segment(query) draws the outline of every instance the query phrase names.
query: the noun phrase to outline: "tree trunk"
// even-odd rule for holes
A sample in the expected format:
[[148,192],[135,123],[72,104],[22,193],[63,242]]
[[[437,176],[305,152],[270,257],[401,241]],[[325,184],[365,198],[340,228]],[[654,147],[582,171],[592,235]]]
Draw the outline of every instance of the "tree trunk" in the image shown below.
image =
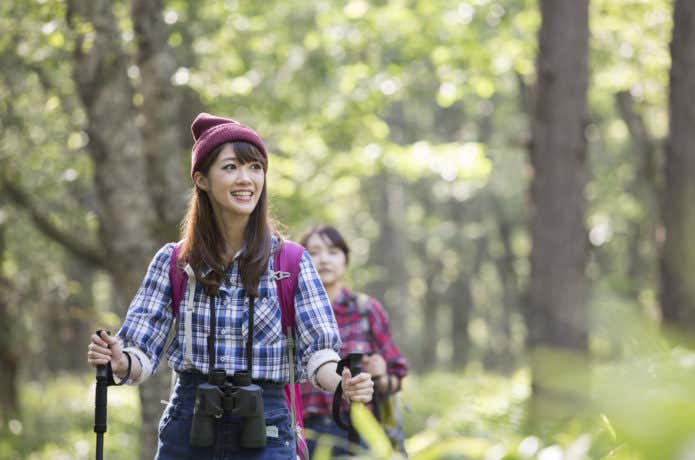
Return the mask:
[[450,370],[462,370],[465,366],[470,356],[470,340],[468,330],[470,315],[473,309],[474,301],[472,291],[472,279],[468,273],[462,273],[460,279],[453,285],[449,291],[449,302],[451,313],[450,333],[452,350]]
[[541,419],[552,422],[556,415],[569,414],[567,404],[583,397],[575,392],[587,388],[586,359],[588,344],[588,329],[585,268],[587,255],[587,239],[584,224],[585,205],[584,190],[587,178],[585,128],[587,116],[588,52],[588,0],[541,0],[542,24],[539,33],[539,53],[537,63],[537,99],[533,110],[531,160],[534,172],[531,184],[531,229],[532,247],[530,265],[528,343],[532,352],[533,394],[529,413],[532,423]]
[[[74,78],[87,115],[88,148],[94,163],[94,184],[98,199],[100,239],[111,261],[110,271],[114,276],[120,306],[132,296],[139,285],[144,271],[156,248],[150,233],[154,217],[147,191],[146,170],[142,137],[136,125],[136,112],[132,103],[133,90],[127,77],[128,59],[121,47],[121,34],[113,14],[111,2],[104,0],[71,0],[68,4],[69,22],[77,34],[82,23],[91,24],[95,31],[88,43],[83,35],[78,35],[75,47],[75,61]],[[119,313],[125,313],[124,307]]]
[[[13,327],[5,327],[3,332],[0,336],[0,375],[3,375],[0,379],[0,433],[4,432],[9,420],[18,416],[19,409],[18,390],[17,386],[19,357],[16,347],[18,343],[23,343],[19,338],[22,334]],[[0,214],[0,324],[6,325],[18,324],[18,319],[11,308],[10,304],[13,300],[10,294],[13,290],[11,282],[3,272],[5,252],[5,229],[7,224],[5,218]]]
[[[407,290],[409,273],[407,268],[406,243],[402,225],[404,218],[404,194],[403,185],[398,178],[385,172],[374,178],[373,182],[374,188],[378,193],[373,204],[375,208],[375,214],[379,220],[379,235],[373,243],[370,253],[371,263],[381,267],[381,273],[378,279],[369,284],[369,292],[383,302],[388,311],[392,330],[397,331],[405,331],[405,316],[408,306]],[[397,340],[407,350],[409,340]]]
[[630,295],[636,300],[642,290],[653,278],[656,272],[656,249],[657,245],[656,230],[660,211],[658,207],[660,188],[657,166],[658,162],[656,146],[648,132],[646,124],[641,116],[634,107],[634,101],[629,91],[620,91],[615,97],[617,107],[628,129],[630,135],[632,150],[635,154],[634,163],[635,172],[633,180],[627,185],[627,190],[645,209],[643,215],[636,217],[630,225],[631,229],[628,244],[628,254],[627,279],[631,281],[629,291]]
[[490,367],[505,374],[514,370],[516,357],[512,335],[512,318],[515,313],[521,313],[521,308],[518,277],[515,267],[515,258],[511,243],[512,227],[510,220],[505,216],[500,204],[494,196],[491,201],[495,211],[495,219],[502,251],[493,259],[502,291],[501,317],[498,323],[498,343]]
[[466,236],[463,230],[466,225],[480,220],[480,210],[478,200],[473,198],[463,202],[453,198],[447,203],[450,219],[456,226],[456,230],[453,235],[453,240],[448,243],[455,252],[459,261],[457,269],[457,279],[448,286],[447,298],[451,313],[450,333],[452,350],[451,365],[452,369],[463,369],[470,358],[470,347],[469,322],[471,313],[474,309],[474,299],[472,289],[473,283],[479,273],[486,255],[486,249],[487,243],[484,237],[473,239]]
[[[431,262],[427,263],[426,288],[427,289],[423,298],[422,310],[421,337],[422,346],[421,351],[417,356],[418,361],[410,363],[419,370],[428,371],[436,369],[438,362],[438,356],[437,352],[440,339],[439,326],[442,297],[441,293],[436,288],[437,281],[442,275],[440,268]],[[427,260],[425,257],[420,260]]]
[[695,241],[692,234],[695,227],[695,155],[695,132],[692,127],[695,116],[695,3],[691,1],[676,0],[674,8],[674,25],[671,46],[672,65],[670,75],[669,114],[669,137],[666,151],[664,193],[662,205],[665,234],[665,238],[661,260],[661,307],[664,323],[682,331],[688,331],[691,338],[695,319]]
[[72,258],[68,255],[63,266],[66,277],[67,292],[55,299],[55,306],[42,328],[45,335],[53,337],[56,342],[51,345],[62,352],[43,356],[43,366],[49,373],[68,372],[83,372],[86,364],[86,351],[85,344],[92,332],[91,328],[94,316],[94,298],[92,294],[93,272],[82,260]]
[[188,175],[183,169],[184,147],[193,141],[188,131],[181,128],[189,124],[192,118],[186,110],[182,110],[183,94],[172,84],[171,79],[177,68],[176,59],[168,43],[168,30],[162,18],[163,0],[133,0],[131,13],[137,44],[137,62],[140,72],[140,82],[139,89],[143,96],[143,103],[141,107],[144,122],[142,128],[144,143],[144,151],[147,168],[147,184],[156,215],[156,227],[155,234],[167,241],[178,240],[178,225],[185,210],[188,187],[184,187]]
[[[88,148],[94,163],[94,186],[97,193],[100,239],[110,261],[109,271],[113,277],[119,316],[124,317],[128,303],[138,288],[146,268],[157,247],[151,232],[156,215],[149,200],[143,139],[136,124],[137,114],[132,102],[133,90],[127,75],[128,59],[121,47],[121,34],[114,16],[111,2],[106,0],[71,0],[68,4],[68,21],[76,34],[74,78],[87,115]],[[160,372],[160,379],[154,378],[140,388],[142,407],[141,458],[153,458],[158,433],[155,428],[162,408],[158,401],[167,394],[165,372]],[[93,34],[84,35],[85,23],[93,28]]]

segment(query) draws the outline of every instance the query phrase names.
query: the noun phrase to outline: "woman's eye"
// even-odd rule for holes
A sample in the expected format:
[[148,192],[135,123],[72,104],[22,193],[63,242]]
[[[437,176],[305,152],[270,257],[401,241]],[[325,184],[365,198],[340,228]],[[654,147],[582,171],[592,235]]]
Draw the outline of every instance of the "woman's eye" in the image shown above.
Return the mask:
[[223,167],[224,170],[232,170],[236,169],[236,165],[234,164],[228,164]]
[[259,170],[262,169],[262,165],[259,163],[253,163],[251,166],[252,170],[253,169]]

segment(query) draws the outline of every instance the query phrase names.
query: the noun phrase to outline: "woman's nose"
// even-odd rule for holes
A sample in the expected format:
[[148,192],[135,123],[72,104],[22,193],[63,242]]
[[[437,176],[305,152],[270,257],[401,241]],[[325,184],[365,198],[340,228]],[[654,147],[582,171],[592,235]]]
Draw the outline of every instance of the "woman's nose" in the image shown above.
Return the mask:
[[237,181],[241,182],[245,182],[250,180],[250,176],[249,172],[246,167],[243,166],[238,169]]

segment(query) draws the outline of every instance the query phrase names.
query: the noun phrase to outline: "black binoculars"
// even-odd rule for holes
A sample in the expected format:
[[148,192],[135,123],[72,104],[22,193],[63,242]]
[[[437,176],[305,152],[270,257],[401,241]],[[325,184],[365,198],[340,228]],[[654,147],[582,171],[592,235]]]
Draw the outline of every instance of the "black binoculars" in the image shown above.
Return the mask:
[[232,382],[228,383],[226,374],[223,369],[213,369],[208,376],[208,382],[199,384],[196,391],[195,405],[190,434],[190,445],[198,447],[209,447],[214,444],[215,436],[215,420],[220,418],[225,414],[239,415],[243,417],[243,426],[238,445],[243,448],[261,448],[266,446],[266,428],[264,414],[264,408],[261,387],[252,383],[250,376],[247,372],[236,372],[232,377]]

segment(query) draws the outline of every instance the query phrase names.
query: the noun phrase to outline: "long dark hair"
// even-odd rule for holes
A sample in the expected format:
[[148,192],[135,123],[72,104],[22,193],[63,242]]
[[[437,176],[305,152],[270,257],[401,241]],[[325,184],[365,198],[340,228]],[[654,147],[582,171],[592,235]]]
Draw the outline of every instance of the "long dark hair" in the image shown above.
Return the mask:
[[[225,251],[225,243],[223,235],[218,226],[208,194],[194,185],[186,214],[181,224],[181,235],[182,243],[177,262],[181,266],[189,263],[193,269],[197,280],[203,285],[208,295],[215,295],[224,279],[226,268],[222,255]],[[277,233],[268,211],[266,184],[265,181],[257,204],[250,216],[244,231],[245,249],[239,260],[241,282],[248,295],[257,296],[259,280],[266,269],[272,248],[272,236]],[[260,162],[266,174],[268,161],[254,145],[244,142],[231,142],[236,157],[242,164],[254,161]],[[210,168],[226,144],[222,144],[206,157],[197,170],[207,176]],[[206,267],[212,271],[204,278],[202,274]]]

